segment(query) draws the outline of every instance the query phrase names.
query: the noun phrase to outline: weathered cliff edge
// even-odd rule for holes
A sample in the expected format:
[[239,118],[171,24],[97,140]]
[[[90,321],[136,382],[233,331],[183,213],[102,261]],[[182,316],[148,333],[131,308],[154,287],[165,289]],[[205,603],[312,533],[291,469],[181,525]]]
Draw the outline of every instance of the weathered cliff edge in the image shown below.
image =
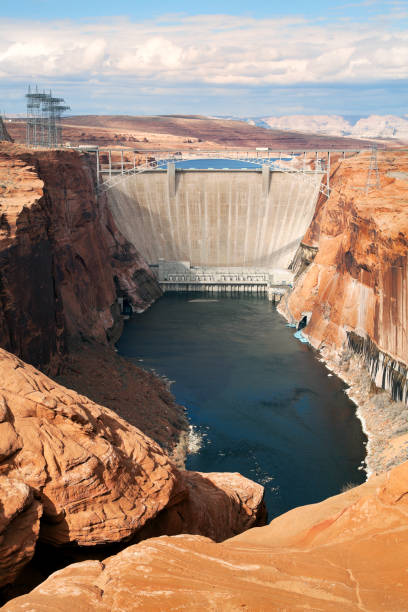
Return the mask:
[[336,612],[361,610],[374,611],[405,610],[408,599],[408,585],[406,566],[408,551],[408,463],[404,463],[391,471],[372,478],[361,486],[320,503],[295,509],[273,520],[270,525],[255,529],[219,544],[199,536],[184,535],[154,538],[129,548],[103,561],[92,560],[74,564],[52,575],[31,593],[13,600],[4,607],[5,611],[16,612],[25,610],[69,612],[73,609],[106,611],[117,610],[223,610],[248,610],[252,611],[305,609]]
[[1,275],[0,298],[0,346],[49,373],[57,372],[69,345],[84,339],[105,343],[119,331],[115,328],[120,321],[117,302],[117,296],[124,296],[137,312],[145,309],[162,293],[147,265],[117,230],[103,194],[96,196],[94,172],[90,158],[75,151],[43,150],[34,151],[7,143],[0,143],[0,255]]
[[403,152],[379,152],[380,189],[371,189],[366,195],[364,190],[369,166],[369,154],[365,153],[340,162],[334,169],[331,181],[333,190],[328,201],[320,204],[294,264],[299,274],[294,288],[287,300],[281,302],[279,309],[289,320],[298,322],[306,315],[308,323],[303,332],[333,370],[350,385],[349,395],[358,405],[358,413],[369,437],[368,452],[366,461],[368,473],[378,473],[408,458],[408,338],[407,334],[408,318],[407,250],[408,244],[408,155]]
[[110,410],[62,386],[8,352],[0,348],[0,570],[0,586],[11,582],[20,568],[32,556],[37,538],[54,546],[71,545],[86,547],[127,541],[133,537],[137,540],[164,534],[199,533],[220,541],[254,525],[265,524],[266,516],[263,500],[263,487],[237,474],[203,474],[179,471],[159,445]]
[[122,325],[117,299],[120,295],[136,311],[142,311],[162,294],[146,263],[118,231],[108,207],[105,195],[96,196],[94,168],[91,158],[76,151],[58,150],[32,150],[2,142],[0,148],[0,346],[51,375],[59,373],[61,382],[113,409],[157,441],[171,453],[188,427],[183,409],[177,405],[163,382],[117,356],[105,347],[120,334]]

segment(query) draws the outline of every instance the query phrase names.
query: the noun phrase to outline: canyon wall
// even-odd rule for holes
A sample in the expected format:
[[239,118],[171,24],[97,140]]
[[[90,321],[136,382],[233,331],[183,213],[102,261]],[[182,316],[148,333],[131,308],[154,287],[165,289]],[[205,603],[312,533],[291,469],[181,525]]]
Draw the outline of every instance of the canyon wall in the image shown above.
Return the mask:
[[[324,610],[404,610],[408,596],[405,562],[408,554],[408,462],[371,479],[367,483],[321,503],[292,510],[266,526],[236,536],[237,532],[265,522],[262,487],[236,474],[204,474],[179,471],[157,444],[109,409],[61,385],[8,352],[0,348],[0,585],[10,583],[34,554],[37,541],[86,549],[87,559],[55,573],[33,591],[6,604],[3,610],[127,609],[251,610],[304,608]],[[106,344],[115,332],[115,299],[120,293],[137,309],[144,309],[159,293],[156,283],[133,247],[118,232],[103,197],[95,198],[93,173],[87,156],[67,151],[29,151],[7,144],[0,147],[0,345],[55,373],[66,351],[87,340]],[[405,407],[407,355],[407,240],[408,156],[389,152],[380,154],[381,189],[363,193],[370,159],[365,154],[340,162],[332,171],[333,194],[327,202],[320,200],[315,216],[293,263],[298,276],[294,290],[281,307],[288,318],[298,321],[306,314],[309,322],[304,331],[312,344],[349,371],[364,366],[371,377]],[[91,557],[88,547],[107,543],[127,547],[110,557]],[[84,371],[89,354],[86,349],[79,367]],[[92,392],[92,380],[82,382]],[[101,396],[114,391],[101,387]],[[145,378],[146,389],[153,382]]]
[[[380,189],[375,188],[374,179],[367,194],[365,190],[371,154],[365,153],[339,162],[333,171],[331,183],[333,190],[327,202],[320,203],[294,263],[299,275],[294,289],[286,301],[281,303],[280,309],[288,318],[297,322],[306,315],[309,323],[303,331],[313,346],[320,349],[325,357],[352,387],[351,395],[359,404],[371,400],[378,405],[373,407],[372,423],[366,423],[368,429],[385,429],[380,445],[389,444],[390,435],[406,433],[408,420],[404,416],[404,407],[408,400],[408,268],[407,263],[408,241],[408,155],[404,152],[379,152]],[[356,379],[363,370],[367,371],[371,380],[377,388],[386,390],[391,396],[388,401],[372,387],[365,384],[364,399],[361,395],[363,381]],[[384,426],[387,422],[397,424],[399,429],[391,431]],[[373,423],[382,410],[382,423]],[[384,469],[389,464],[385,462],[375,469]],[[406,449],[399,458],[407,458]]]
[[0,146],[0,346],[16,354],[26,361],[52,372],[58,371],[62,355],[66,352],[69,344],[79,340],[91,339],[105,344],[117,331],[118,316],[117,295],[123,295],[137,312],[144,309],[162,293],[148,267],[131,244],[120,234],[113,220],[104,195],[96,196],[93,164],[87,156],[74,151],[42,150],[35,151],[3,142]]
[[197,266],[237,266],[287,268],[313,216],[323,173],[319,172],[305,175],[275,171],[270,172],[265,166],[263,170],[209,170],[155,171],[124,177],[120,176],[114,177],[114,185],[107,192],[110,207],[120,230],[139,250],[149,264],[157,264],[160,258],[170,261],[188,261]]
[[360,154],[354,158],[341,161],[332,178],[333,191],[328,201],[320,207],[304,239],[304,245],[318,249],[313,262],[300,277],[287,303],[288,311],[294,319],[299,320],[304,312],[311,312],[306,333],[313,346],[320,347],[324,344],[339,349],[348,344],[354,351],[365,354],[376,384],[390,390],[396,399],[407,400],[406,371],[408,363],[408,285],[407,270],[408,228],[408,157],[406,153],[383,152],[379,157],[381,189],[372,189],[367,194],[363,191],[368,173],[369,154]]

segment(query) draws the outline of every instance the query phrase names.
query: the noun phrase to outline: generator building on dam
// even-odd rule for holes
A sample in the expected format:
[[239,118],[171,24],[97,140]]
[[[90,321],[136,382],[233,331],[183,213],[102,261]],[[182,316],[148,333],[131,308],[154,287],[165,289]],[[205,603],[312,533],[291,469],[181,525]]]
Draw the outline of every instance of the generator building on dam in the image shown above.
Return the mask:
[[295,172],[275,170],[266,165],[252,169],[176,169],[175,163],[169,163],[166,169],[155,169],[118,176],[107,191],[109,206],[120,229],[157,273],[163,289],[224,288],[228,290],[265,290],[272,287],[278,288],[290,283],[292,275],[288,268],[311,220],[315,209],[324,172],[317,171]]

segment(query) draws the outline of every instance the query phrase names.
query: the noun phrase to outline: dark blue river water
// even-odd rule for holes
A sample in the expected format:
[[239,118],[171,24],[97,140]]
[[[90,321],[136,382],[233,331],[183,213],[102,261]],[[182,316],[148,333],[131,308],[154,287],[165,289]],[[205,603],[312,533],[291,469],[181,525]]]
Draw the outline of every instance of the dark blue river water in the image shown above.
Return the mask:
[[256,296],[230,297],[197,293],[168,293],[143,314],[136,316],[126,323],[124,332],[117,346],[120,353],[141,365],[175,381],[171,388],[178,402],[187,407],[190,420],[202,444],[198,452],[189,456],[186,468],[201,471],[236,471],[264,485],[270,518],[296,506],[316,502],[337,493],[348,483],[362,483],[366,473],[357,469],[365,456],[365,438],[353,405],[344,393],[344,384],[327,370],[310,347],[293,338],[294,330],[286,326],[285,321],[265,298]]

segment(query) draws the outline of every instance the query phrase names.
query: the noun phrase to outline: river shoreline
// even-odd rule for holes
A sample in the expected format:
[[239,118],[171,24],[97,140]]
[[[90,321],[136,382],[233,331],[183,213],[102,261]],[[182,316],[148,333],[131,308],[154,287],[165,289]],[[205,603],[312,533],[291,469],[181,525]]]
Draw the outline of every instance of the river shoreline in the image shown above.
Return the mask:
[[356,355],[349,349],[343,351],[339,354],[335,351],[326,348],[318,351],[327,367],[348,385],[346,392],[348,396],[356,406],[356,413],[362,424],[363,430],[367,437],[365,468],[367,478],[388,470],[408,459],[408,414],[407,407],[400,402],[393,401],[388,391],[376,387],[370,376],[362,358]]
[[[400,402],[393,401],[388,391],[378,388],[372,380],[362,358],[348,349],[339,352],[332,348],[325,347],[321,349],[314,347],[317,352],[319,360],[324,363],[327,368],[349,386],[345,392],[356,407],[356,416],[360,420],[363,431],[367,438],[365,463],[361,465],[366,473],[367,479],[390,469],[408,459],[408,408]],[[293,317],[284,309],[277,310],[288,322],[293,323]],[[308,341],[307,328],[303,328],[302,334]]]
[[137,427],[144,433],[160,444],[178,468],[184,469],[188,446],[189,424],[185,408],[177,404],[173,395],[169,390],[169,384],[159,376],[136,365],[130,360],[118,354],[112,345],[103,345],[96,343],[85,343],[66,356],[62,373],[55,377],[56,381],[88,397],[99,404],[111,409],[131,424]]
[[[357,469],[365,455],[364,436],[353,405],[343,393],[344,385],[336,378],[327,378],[327,371],[304,348],[300,348],[271,303],[264,297],[240,296],[236,299],[221,295],[217,301],[203,303],[188,295],[168,293],[142,316],[127,322],[126,331],[117,344],[118,353],[158,374],[166,381],[175,381],[172,389],[178,403],[188,407],[192,431],[187,440],[188,447],[187,468],[197,472],[237,471],[265,486],[271,515],[277,515],[298,505],[314,502],[337,493],[348,483],[362,483],[366,475]],[[203,437],[200,452],[190,453],[193,434]],[[302,469],[307,469],[307,481],[296,478]]]

